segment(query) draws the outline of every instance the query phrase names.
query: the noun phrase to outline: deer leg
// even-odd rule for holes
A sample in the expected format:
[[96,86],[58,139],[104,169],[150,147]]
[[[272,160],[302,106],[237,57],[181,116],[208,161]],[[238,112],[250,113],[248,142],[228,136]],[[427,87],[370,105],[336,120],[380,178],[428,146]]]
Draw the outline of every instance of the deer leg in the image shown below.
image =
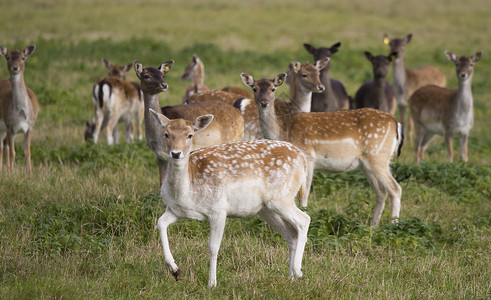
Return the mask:
[[5,144],[6,140],[5,140],[3,135],[4,134],[0,135],[0,172],[2,172],[3,162],[3,157]]
[[126,142],[128,143],[132,142],[134,138],[133,133],[133,127],[132,120],[130,119],[126,120],[125,121],[125,134]]
[[107,124],[107,120],[104,116],[104,114],[102,110],[96,107],[95,110],[95,127],[93,135],[94,143],[97,143],[101,132],[106,126]]
[[278,206],[276,202],[268,204],[270,209],[280,215],[281,218],[288,222],[295,227],[296,231],[297,239],[296,238],[297,243],[295,249],[293,264],[293,269],[292,271],[293,275],[292,279],[296,277],[297,278],[303,278],[301,267],[304,249],[307,241],[307,235],[310,222],[310,217],[305,213],[296,207],[293,200],[290,205],[287,206],[281,202]]
[[460,139],[461,157],[463,161],[467,162],[468,160],[468,150],[467,146],[468,144],[468,134],[463,134]]
[[24,136],[24,151],[27,167],[27,172],[28,176],[32,176],[31,156],[30,146],[31,142],[31,133],[32,133],[31,129],[28,129]]
[[225,211],[219,212],[214,215],[213,218],[209,218],[210,222],[209,252],[210,256],[210,263],[209,276],[208,287],[214,287],[217,285],[216,274],[217,262],[217,258],[224,231],[227,216]]
[[425,132],[421,138],[421,139],[419,147],[419,159],[417,162],[424,159],[424,153],[429,144],[434,137],[435,136],[433,133],[429,132]]
[[308,197],[312,183],[313,179],[314,167],[315,167],[314,162],[311,162],[307,161],[307,172],[305,188],[302,189],[302,191],[300,201],[300,206],[305,208],[306,206],[307,208]]
[[180,270],[175,263],[174,259],[170,250],[167,233],[167,229],[169,225],[176,222],[179,218],[172,212],[170,208],[166,208],[164,214],[159,218],[158,223],[158,227],[161,239],[164,254],[164,258],[165,262],[169,267],[171,269],[172,273],[176,280],[179,280],[180,274]]
[[398,105],[400,116],[400,121],[402,124],[404,129],[406,129],[407,124],[406,121],[406,106],[402,105]]
[[444,140],[445,138],[445,142],[447,149],[448,157],[448,161],[451,162],[453,161],[452,136],[452,135],[445,133]]
[[109,145],[111,145],[115,143],[118,143],[119,139],[119,132],[117,127],[117,123],[119,118],[119,114],[113,114],[107,117],[109,117],[109,118],[107,126],[107,141]]
[[136,119],[135,118],[136,124],[137,136],[139,140],[142,140],[143,136],[142,132],[142,124],[144,117],[144,108],[142,104],[142,109],[139,110]]
[[375,208],[372,219],[371,223],[372,227],[378,225],[383,211],[385,206],[385,200],[387,196],[387,192],[383,185],[379,185],[377,178],[375,175],[373,170],[369,167],[363,166],[362,169],[371,187],[375,193],[376,197],[376,201]]
[[279,232],[286,242],[289,249],[289,274],[292,278],[294,275],[293,271],[295,258],[296,246],[297,246],[296,241],[297,240],[296,229],[290,223],[286,222],[276,213],[264,207],[258,214],[272,227]]
[[16,153],[15,152],[14,135],[9,133],[7,133],[7,139],[9,151],[9,172],[13,172],[13,168],[14,166]]

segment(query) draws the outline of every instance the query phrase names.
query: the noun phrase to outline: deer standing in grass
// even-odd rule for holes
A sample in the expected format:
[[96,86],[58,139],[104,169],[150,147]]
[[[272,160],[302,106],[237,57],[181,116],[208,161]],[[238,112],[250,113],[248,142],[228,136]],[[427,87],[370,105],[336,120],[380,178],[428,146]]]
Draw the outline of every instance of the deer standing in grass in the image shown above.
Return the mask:
[[[307,188],[310,189],[314,169],[326,170],[335,173],[341,173],[350,171],[360,167],[366,176],[376,195],[376,203],[372,221],[372,226],[379,223],[387,195],[389,195],[392,207],[391,218],[398,218],[400,212],[401,188],[390,172],[389,165],[391,157],[395,154],[399,155],[404,140],[402,125],[391,115],[381,111],[367,108],[358,110],[344,110],[331,112],[297,113],[285,118],[276,114],[275,97],[275,89],[285,81],[286,73],[277,75],[273,80],[267,79],[254,80],[252,76],[242,73],[241,77],[245,85],[253,89],[260,119],[261,132],[267,139],[288,141],[303,151],[307,158]],[[299,204],[304,207],[308,205],[306,201]]]
[[396,54],[394,53],[388,56],[380,55],[374,56],[369,52],[365,50],[364,54],[367,59],[371,62],[373,71],[373,78],[365,82],[358,90],[355,95],[354,102],[354,109],[365,108],[374,108],[394,115],[396,106],[396,99],[394,90],[390,83],[386,81],[389,65],[395,58]]
[[384,36],[384,44],[389,45],[391,53],[396,53],[397,57],[393,63],[393,80],[392,84],[396,94],[397,103],[400,114],[400,119],[402,124],[408,131],[409,140],[412,138],[412,119],[409,113],[406,117],[406,109],[408,106],[408,100],[415,91],[421,87],[428,85],[435,85],[445,87],[447,82],[445,75],[439,70],[432,66],[425,66],[414,69],[409,69],[405,68],[404,57],[406,45],[412,40],[412,33],[403,38],[390,38],[386,33]]
[[303,278],[301,264],[310,221],[310,217],[295,206],[295,196],[308,197],[306,186],[306,172],[305,157],[301,151],[287,142],[265,140],[224,144],[192,150],[192,138],[212,122],[213,115],[200,116],[193,122],[181,119],[171,120],[151,109],[156,122],[160,123],[159,135],[155,135],[162,146],[161,151],[168,157],[161,189],[161,195],[166,207],[164,214],[158,219],[158,224],[166,263],[170,268],[176,280],[180,278],[180,270],[175,262],[170,249],[167,234],[167,227],[181,218],[201,220],[209,219],[210,225],[209,247],[210,263],[208,287],[216,286],[217,257],[223,235],[227,217],[245,217],[258,214],[280,233],[287,243],[289,250],[289,276]]
[[329,72],[332,55],[338,51],[341,44],[340,42],[333,44],[330,48],[324,47],[317,48],[305,42],[304,47],[308,52],[312,54],[314,58],[314,62],[322,61],[328,58],[330,59],[328,64],[320,71],[320,79],[325,88],[324,92],[312,94],[312,98],[311,111],[316,112],[334,111],[337,110],[350,108],[350,98],[347,93],[343,84],[338,80],[330,78]]
[[414,121],[415,129],[415,160],[418,164],[424,157],[424,152],[429,143],[436,134],[443,135],[445,140],[448,153],[448,161],[452,162],[453,158],[452,141],[452,137],[457,134],[460,135],[460,139],[461,157],[463,161],[468,161],[467,146],[469,134],[474,122],[473,100],[471,86],[474,68],[474,64],[480,60],[483,52],[476,52],[472,57],[464,56],[457,57],[455,54],[445,51],[445,54],[449,61],[456,65],[456,73],[459,84],[458,90],[454,90],[431,85],[420,88],[413,94],[409,100],[411,114]]
[[14,141],[15,135],[22,132],[24,135],[24,152],[26,160],[27,170],[28,176],[32,176],[31,156],[30,147],[32,134],[35,121],[38,113],[39,107],[37,99],[33,91],[26,86],[24,79],[25,61],[35,51],[35,45],[27,46],[24,50],[10,50],[0,45],[0,54],[6,58],[8,70],[10,74],[10,79],[6,79],[0,80],[0,172],[3,164],[3,154],[9,171],[12,173],[16,155]]
[[125,125],[125,131],[126,141],[130,142],[134,139],[133,132],[133,128],[136,127],[136,135],[140,141],[142,138],[143,104],[141,90],[139,84],[135,82],[130,82],[125,80],[125,75],[131,68],[132,64],[121,66],[111,64],[108,60],[103,59],[103,63],[108,70],[108,76],[101,79],[93,86],[92,98],[94,106],[94,117],[92,122],[86,121],[86,130],[84,136],[85,140],[92,140],[97,143],[102,130],[107,128],[107,138],[108,144],[118,143],[119,139],[118,129],[117,124],[122,121]]

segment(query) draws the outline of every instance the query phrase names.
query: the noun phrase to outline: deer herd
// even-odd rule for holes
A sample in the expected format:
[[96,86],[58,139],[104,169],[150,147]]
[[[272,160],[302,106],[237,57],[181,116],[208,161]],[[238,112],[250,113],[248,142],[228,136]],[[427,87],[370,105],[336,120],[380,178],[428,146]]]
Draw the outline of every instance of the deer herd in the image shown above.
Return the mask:
[[[390,160],[399,155],[404,141],[404,127],[410,137],[414,135],[415,159],[417,163],[424,158],[424,151],[435,135],[443,135],[448,150],[448,160],[452,161],[452,136],[460,134],[461,158],[466,162],[468,137],[474,121],[471,85],[474,64],[482,57],[482,51],[470,56],[461,56],[445,51],[445,57],[456,66],[458,89],[447,89],[445,75],[433,66],[405,69],[404,52],[412,38],[410,34],[402,38],[391,38],[385,34],[383,42],[390,47],[389,55],[374,55],[367,51],[363,53],[373,67],[373,79],[363,83],[352,99],[341,82],[330,77],[329,68],[342,43],[316,48],[309,44],[302,45],[314,58],[313,63],[291,62],[286,70],[270,77],[257,79],[246,73],[239,74],[246,88],[226,87],[214,91],[204,84],[205,69],[202,61],[194,54],[181,79],[192,81],[185,92],[180,105],[160,107],[159,94],[170,88],[164,79],[175,63],[171,59],[157,67],[145,67],[137,61],[123,66],[114,65],[103,59],[108,74],[93,85],[92,92],[94,113],[92,121],[86,121],[85,139],[97,143],[102,131],[106,130],[108,144],[119,143],[118,122],[124,122],[126,142],[134,140],[134,129],[138,139],[143,139],[142,122],[144,122],[146,143],[155,154],[159,170],[160,193],[166,208],[158,223],[165,261],[177,280],[181,272],[171,256],[166,227],[182,218],[210,221],[209,251],[210,257],[209,286],[216,286],[217,257],[227,217],[244,217],[257,214],[282,235],[289,248],[289,277],[302,278],[301,264],[311,218],[294,203],[297,196],[301,207],[306,207],[315,169],[343,174],[359,167],[375,193],[376,201],[371,225],[379,225],[386,198],[390,198],[392,219],[395,223],[400,215],[402,189],[390,172]],[[30,151],[31,136],[39,108],[36,96],[24,83],[25,60],[34,52],[34,45],[21,50],[10,50],[0,46],[0,52],[6,59],[10,78],[0,80],[0,172],[4,155],[8,170],[12,172],[15,158],[14,136],[24,132],[24,149],[28,175],[32,174]],[[276,89],[285,83],[289,85],[289,101],[276,98]],[[140,82],[128,82],[124,75],[133,68]],[[386,79],[391,62],[393,66],[392,85]],[[398,107],[400,122],[393,116]]]

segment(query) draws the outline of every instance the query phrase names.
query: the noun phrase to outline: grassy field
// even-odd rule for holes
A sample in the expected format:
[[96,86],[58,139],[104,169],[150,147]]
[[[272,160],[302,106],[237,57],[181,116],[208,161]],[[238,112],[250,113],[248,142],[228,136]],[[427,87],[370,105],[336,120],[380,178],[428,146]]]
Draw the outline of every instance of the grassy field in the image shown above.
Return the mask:
[[[37,94],[41,107],[32,140],[33,178],[26,177],[21,137],[17,137],[17,159],[14,174],[0,173],[0,299],[91,298],[258,298],[303,299],[307,298],[362,299],[489,299],[491,295],[491,140],[491,104],[488,98],[491,88],[490,29],[491,2],[482,0],[421,2],[388,0],[350,1],[231,1],[221,0],[199,1],[106,1],[19,0],[0,3],[0,44],[10,49],[36,44],[36,52],[26,61],[25,82]],[[218,260],[218,288],[208,290],[208,223],[185,220],[170,227],[169,234],[173,254],[182,271],[182,281],[176,283],[164,263],[156,222],[165,209],[158,193],[158,174],[154,157],[144,142],[107,146],[104,135],[99,145],[83,142],[84,120],[92,118],[91,88],[95,81],[106,74],[101,57],[121,65],[137,59],[145,66],[155,66],[172,58],[176,63],[167,76],[169,90],[160,97],[162,105],[179,103],[187,84],[179,78],[194,52],[205,64],[207,85],[213,88],[243,86],[238,74],[245,72],[254,76],[271,78],[285,70],[290,61],[312,61],[301,45],[306,42],[319,46],[329,46],[339,41],[343,44],[332,60],[331,76],[342,81],[351,95],[371,76],[371,66],[361,52],[368,50],[375,54],[389,53],[382,41],[383,32],[398,37],[411,33],[413,38],[406,51],[406,65],[410,68],[428,64],[436,66],[447,75],[449,88],[457,87],[454,65],[446,60],[443,51],[448,50],[459,55],[470,55],[482,49],[484,58],[475,65],[473,84],[475,123],[469,139],[469,163],[458,162],[458,140],[454,140],[456,164],[447,163],[443,138],[437,138],[428,149],[426,161],[414,166],[412,142],[406,142],[402,155],[392,166],[394,175],[403,188],[401,219],[398,225],[390,224],[390,207],[385,208],[380,227],[368,227],[376,198],[360,172],[338,175],[317,172],[307,211],[312,219],[303,265],[305,280],[291,282],[287,279],[288,251],[285,242],[259,218],[232,219],[228,221]],[[5,60],[1,57],[0,78],[8,78]],[[136,80],[135,72],[129,71],[127,79]],[[285,96],[289,89],[281,87],[278,94]]]

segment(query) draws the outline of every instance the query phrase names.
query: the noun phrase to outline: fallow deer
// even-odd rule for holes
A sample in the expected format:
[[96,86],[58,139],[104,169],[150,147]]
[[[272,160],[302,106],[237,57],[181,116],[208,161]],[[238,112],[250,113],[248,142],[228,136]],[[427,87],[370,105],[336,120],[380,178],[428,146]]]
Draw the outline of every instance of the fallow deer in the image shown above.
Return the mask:
[[5,154],[6,165],[11,173],[13,169],[16,155],[14,141],[15,135],[22,132],[24,135],[24,152],[26,160],[27,170],[28,176],[32,176],[31,156],[30,147],[32,134],[35,121],[38,113],[39,107],[37,99],[33,91],[26,86],[24,79],[25,61],[35,51],[35,46],[32,45],[25,48],[23,51],[14,49],[9,51],[6,47],[0,46],[0,54],[6,58],[8,70],[10,74],[10,79],[6,79],[0,80],[0,172],[3,164],[3,155]]
[[199,59],[195,53],[192,57],[190,64],[186,68],[184,72],[181,77],[182,80],[186,80],[192,82],[186,89],[185,95],[183,96],[182,103],[187,104],[189,99],[192,95],[201,91],[205,91],[210,89],[204,84],[204,78],[205,74],[204,65],[200,59]]
[[421,87],[432,84],[438,86],[445,87],[447,82],[445,75],[435,67],[431,66],[425,66],[414,69],[409,69],[405,68],[404,57],[406,45],[412,40],[412,34],[409,34],[403,38],[390,38],[386,33],[384,36],[384,44],[389,45],[391,53],[396,53],[397,57],[393,63],[393,80],[392,84],[396,94],[397,105],[399,110],[401,123],[408,131],[409,140],[412,136],[412,120],[410,115],[406,116],[406,109],[408,106],[408,100],[415,91]]
[[365,108],[374,108],[394,115],[396,107],[396,101],[395,92],[391,84],[386,81],[389,65],[395,58],[396,54],[394,53],[388,56],[380,55],[374,56],[369,52],[365,50],[364,54],[368,61],[371,61],[373,73],[373,78],[365,82],[358,90],[355,95],[354,102],[354,109]]
[[480,60],[483,52],[476,52],[472,57],[464,56],[457,57],[455,54],[445,51],[446,58],[456,65],[456,74],[458,79],[459,85],[458,89],[456,90],[431,85],[420,88],[414,93],[409,100],[411,115],[414,121],[415,129],[415,160],[418,164],[424,157],[424,152],[429,143],[436,134],[444,136],[445,141],[448,153],[448,159],[451,163],[453,159],[452,138],[456,134],[460,135],[460,139],[461,157],[463,161],[468,161],[467,146],[469,133],[473,125],[474,121],[473,100],[471,86],[473,74],[474,64]]
[[304,154],[294,146],[287,142],[262,140],[230,143],[202,148],[192,151],[192,139],[212,121],[213,115],[199,116],[193,123],[182,119],[171,120],[151,109],[161,127],[158,138],[162,147],[161,151],[168,156],[164,178],[161,188],[161,195],[166,207],[164,214],[158,219],[158,224],[165,260],[176,280],[180,279],[180,270],[171,253],[167,233],[168,226],[182,218],[201,220],[209,220],[210,225],[209,246],[210,262],[208,286],[213,287],[217,285],[216,271],[217,267],[217,257],[223,235],[227,217],[245,217],[258,214],[280,233],[287,243],[289,250],[289,274],[292,279],[303,277],[301,266],[304,248],[306,243],[310,217],[295,206],[295,196],[307,197],[306,180],[306,163]]
[[108,60],[103,59],[104,64],[108,70],[108,76],[101,79],[93,86],[92,94],[92,98],[94,106],[94,116],[92,122],[86,121],[86,130],[84,134],[85,140],[92,140],[97,144],[101,131],[107,128],[107,138],[108,144],[118,143],[119,139],[117,124],[124,121],[125,127],[126,142],[130,142],[134,139],[133,134],[133,128],[136,127],[136,134],[138,139],[142,140],[143,103],[142,98],[142,93],[139,84],[135,82],[130,82],[125,80],[125,73],[131,68],[132,64],[121,66],[111,64]]
[[[391,176],[389,165],[391,157],[395,154],[399,155],[403,142],[403,132],[402,125],[391,115],[381,111],[368,108],[357,110],[345,110],[330,112],[296,113],[286,118],[277,115],[275,103],[275,89],[284,82],[286,74],[279,74],[273,80],[265,79],[255,80],[252,76],[242,73],[241,77],[245,85],[253,89],[260,119],[261,132],[267,139],[288,141],[306,153],[307,161],[307,186],[310,190],[314,169],[325,170],[336,173],[348,172],[359,167],[365,174],[376,195],[376,203],[372,221],[372,225],[378,225],[385,204],[385,200],[388,193],[392,207],[391,218],[398,218],[400,212],[401,188],[395,179]],[[300,205],[305,207],[308,202],[304,202]]]
[[311,111],[318,112],[333,111],[343,109],[349,109],[351,99],[348,95],[343,84],[338,80],[330,78],[329,72],[330,66],[330,62],[332,59],[332,55],[338,51],[341,44],[340,42],[333,44],[330,48],[324,47],[317,48],[305,42],[304,47],[308,52],[312,54],[314,58],[314,62],[325,60],[326,58],[330,59],[329,63],[320,71],[320,79],[325,88],[324,92],[312,94],[312,103]]

